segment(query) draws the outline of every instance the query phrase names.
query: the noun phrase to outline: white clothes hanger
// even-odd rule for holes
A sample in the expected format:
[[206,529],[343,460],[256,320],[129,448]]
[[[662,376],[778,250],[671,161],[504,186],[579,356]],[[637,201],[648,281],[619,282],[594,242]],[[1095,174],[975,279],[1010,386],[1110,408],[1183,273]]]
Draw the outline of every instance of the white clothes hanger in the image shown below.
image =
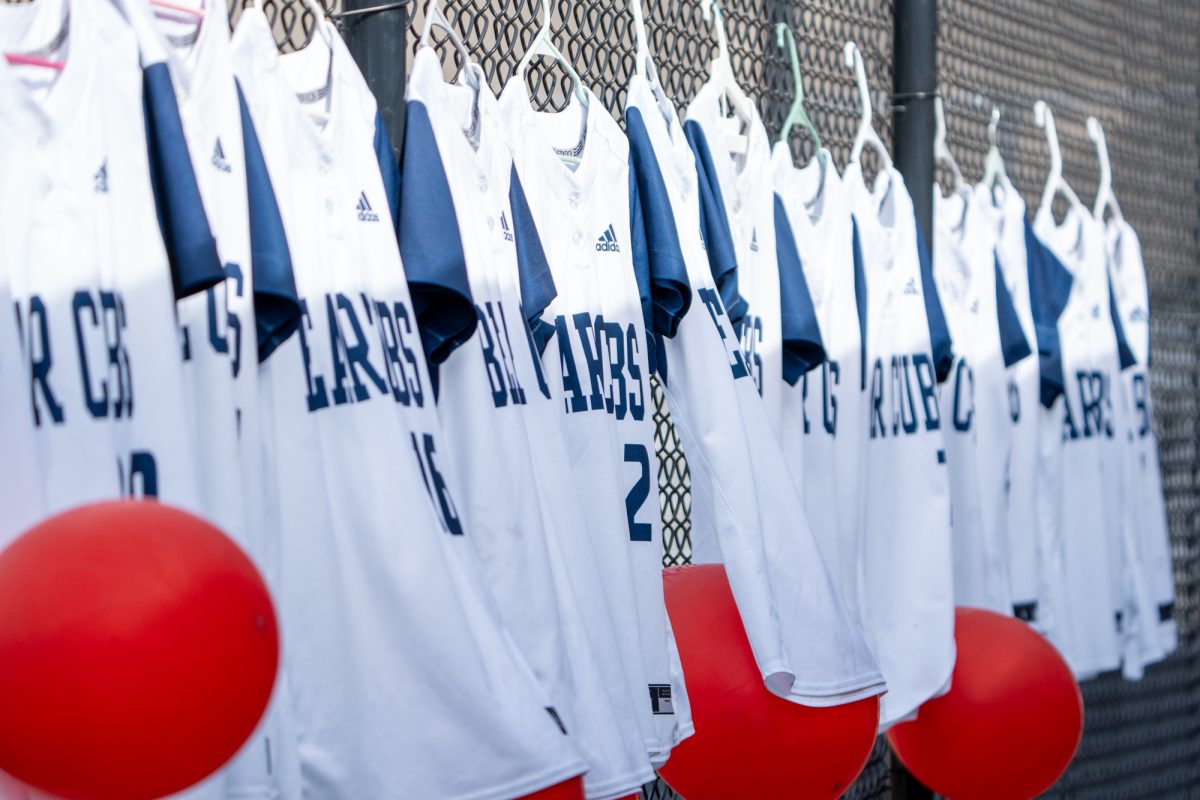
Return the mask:
[[869,86],[862,55],[854,41],[847,41],[844,46],[844,65],[854,70],[860,101],[860,121],[849,159],[849,164],[858,162],[864,147],[870,145],[879,155],[885,168],[891,169],[892,161],[882,141],[874,129],[872,124],[873,112]]
[[431,34],[435,25],[443,29],[446,33],[448,39],[460,56],[461,64],[456,75],[456,80],[458,80],[471,62],[470,54],[448,19],[441,10],[439,0],[429,0],[426,6],[422,33],[420,39],[420,47],[433,47]]
[[998,146],[998,128],[1001,116],[999,106],[993,106],[988,128],[989,149],[985,159],[982,183],[985,187],[992,188],[1000,181],[1007,184],[1008,178],[1004,162]]
[[631,12],[633,20],[635,33],[635,73],[646,79],[651,80],[649,73],[654,71],[649,68],[651,64],[646,30],[644,20],[644,15],[641,0],[627,0],[627,5]]
[[566,57],[553,42],[551,27],[551,18],[552,12],[550,0],[541,0],[542,26],[517,65],[515,74],[518,80],[524,81],[527,68],[535,56],[539,55],[553,59],[561,65],[573,84],[573,92],[585,110],[589,108],[590,102],[580,77]]
[[731,154],[745,154],[749,146],[749,138],[740,130],[748,126],[753,116],[751,100],[738,84],[732,68],[722,10],[719,0],[700,0],[704,19],[711,22],[717,39],[718,49],[716,58],[711,62],[709,81],[720,89],[722,98],[727,101],[736,118],[736,125],[725,131],[721,142]]
[[1041,206],[1050,209],[1055,196],[1061,194],[1078,210],[1085,210],[1079,198],[1063,178],[1061,153],[1053,113],[1044,100],[1038,100],[1033,107],[1036,125],[1045,129],[1050,158],[1050,168],[1045,187],[1041,200]]
[[1112,189],[1111,163],[1109,157],[1105,134],[1101,124],[1095,116],[1089,116],[1086,122],[1088,136],[1095,143],[1100,167],[1100,178],[1093,213],[1098,220],[1103,221],[1105,208],[1111,209],[1114,218],[1119,222],[1124,222],[1123,216]]
[[304,7],[313,15],[315,28],[330,51],[330,56],[332,61],[333,44],[332,36],[325,24],[327,18],[327,14],[323,6],[316,0],[303,0]]
[[951,173],[953,181],[952,191],[957,192],[962,189],[964,182],[962,174],[947,144],[944,105],[942,97],[938,96],[934,98],[935,120],[934,152],[935,162],[942,165]]

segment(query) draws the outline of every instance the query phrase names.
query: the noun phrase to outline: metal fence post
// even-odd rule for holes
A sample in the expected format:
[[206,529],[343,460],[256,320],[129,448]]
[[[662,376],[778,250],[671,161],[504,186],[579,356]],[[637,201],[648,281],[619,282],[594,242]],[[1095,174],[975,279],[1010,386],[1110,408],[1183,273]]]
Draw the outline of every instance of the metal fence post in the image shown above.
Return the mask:
[[934,161],[932,144],[934,135],[934,98],[937,92],[936,67],[936,22],[937,10],[935,0],[894,0],[893,93],[893,131],[895,163],[902,175],[913,200],[916,217],[928,245],[932,248],[932,194],[934,182]]
[[394,149],[398,152],[403,139],[404,127],[406,71],[406,41],[408,25],[409,0],[344,0],[342,13],[334,15],[339,29],[376,99]]
[[[912,198],[916,219],[929,247],[933,247],[934,133],[934,100],[937,90],[936,67],[936,31],[937,9],[935,0],[894,0],[893,51],[893,141],[895,165],[903,176]],[[892,756],[892,795],[897,800],[931,800],[933,794],[904,769],[897,758]]]

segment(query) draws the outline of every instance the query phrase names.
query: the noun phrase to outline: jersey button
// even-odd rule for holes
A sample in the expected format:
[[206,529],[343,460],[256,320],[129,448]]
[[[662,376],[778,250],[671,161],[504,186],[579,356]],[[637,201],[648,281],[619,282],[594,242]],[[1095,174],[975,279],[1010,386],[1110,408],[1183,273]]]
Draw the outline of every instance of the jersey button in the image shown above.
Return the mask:
[[332,215],[334,208],[334,204],[332,199],[327,198],[325,201],[325,209],[328,214]]
[[576,230],[572,235],[572,241],[574,245],[578,246],[582,244],[583,240],[583,235],[581,231]]
[[572,192],[568,198],[568,202],[572,209],[579,209],[581,202],[581,195],[577,192]]
[[486,177],[481,175],[478,182],[479,189],[482,193],[486,193],[488,189],[488,181]]

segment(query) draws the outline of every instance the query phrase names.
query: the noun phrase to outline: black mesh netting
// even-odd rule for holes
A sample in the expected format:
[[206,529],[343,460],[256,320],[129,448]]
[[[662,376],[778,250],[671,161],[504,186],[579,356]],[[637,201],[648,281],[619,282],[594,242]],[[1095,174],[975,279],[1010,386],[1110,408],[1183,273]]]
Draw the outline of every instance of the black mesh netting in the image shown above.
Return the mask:
[[[1197,625],[1200,615],[1200,517],[1197,396],[1200,354],[1200,1],[1179,0],[941,0],[938,63],[952,149],[968,180],[979,179],[986,150],[986,125],[993,103],[1002,109],[1001,142],[1011,176],[1031,208],[1037,205],[1048,161],[1042,132],[1033,124],[1032,102],[1045,98],[1056,112],[1067,178],[1083,198],[1091,197],[1097,178],[1094,150],[1083,129],[1086,116],[1096,114],[1105,125],[1114,168],[1114,187],[1126,216],[1141,235],[1151,285],[1156,419],[1176,564],[1181,651],[1134,685],[1108,675],[1083,685],[1088,717],[1082,749],[1071,769],[1051,794],[1060,797],[1129,798],[1200,797],[1200,666],[1197,662]],[[734,67],[744,88],[759,98],[766,126],[774,134],[787,111],[793,89],[786,56],[776,45],[774,23],[788,21],[796,32],[811,116],[840,165],[847,156],[858,112],[853,79],[841,62],[842,44],[852,38],[864,53],[874,94],[878,131],[890,141],[892,8],[890,0],[813,0],[806,2],[727,0],[726,21]],[[623,0],[553,0],[555,38],[584,78],[618,118],[633,59],[631,21]],[[508,79],[539,24],[539,0],[448,0],[444,9],[497,90]],[[716,42],[695,0],[646,0],[647,27],[663,83],[682,108],[705,79]],[[689,472],[658,389],[655,390],[661,497],[668,565],[689,559]],[[259,0],[274,22],[283,48],[304,46],[312,27],[298,0]],[[849,796],[859,798],[900,795],[882,743]],[[550,106],[563,101],[562,70],[539,71],[536,62],[529,79],[537,97]],[[419,32],[422,22],[421,3],[408,3],[408,18]],[[647,787],[645,797],[666,800],[673,794],[661,784]],[[746,798],[756,798],[753,777],[747,775]],[[406,56],[411,58],[417,36],[409,36]]]

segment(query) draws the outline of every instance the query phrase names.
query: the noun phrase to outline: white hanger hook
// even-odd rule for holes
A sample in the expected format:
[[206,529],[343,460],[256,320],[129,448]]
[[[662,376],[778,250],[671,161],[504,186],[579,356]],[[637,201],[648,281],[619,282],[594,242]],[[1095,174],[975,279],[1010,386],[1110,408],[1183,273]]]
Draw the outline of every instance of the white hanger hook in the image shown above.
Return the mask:
[[729,58],[727,36],[725,28],[723,12],[719,0],[701,0],[703,18],[712,23],[718,42],[718,59],[728,64]]
[[1053,113],[1045,101],[1039,99],[1034,106],[1035,123],[1045,130],[1048,147],[1050,152],[1051,166],[1051,174],[1056,175],[1061,174],[1062,163],[1059,142]]
[[999,106],[993,105],[990,120],[988,126],[988,138],[990,147],[998,148],[998,132],[1001,116],[1001,112]]
[[856,44],[852,41],[847,41],[844,46],[844,65],[854,70],[860,101],[860,111],[862,118],[869,122],[873,119],[873,108],[863,58]]
[[627,4],[631,12],[633,18],[635,33],[636,57],[635,69],[638,74],[644,75],[649,57],[648,39],[644,19],[644,15],[641,0],[627,0]]

